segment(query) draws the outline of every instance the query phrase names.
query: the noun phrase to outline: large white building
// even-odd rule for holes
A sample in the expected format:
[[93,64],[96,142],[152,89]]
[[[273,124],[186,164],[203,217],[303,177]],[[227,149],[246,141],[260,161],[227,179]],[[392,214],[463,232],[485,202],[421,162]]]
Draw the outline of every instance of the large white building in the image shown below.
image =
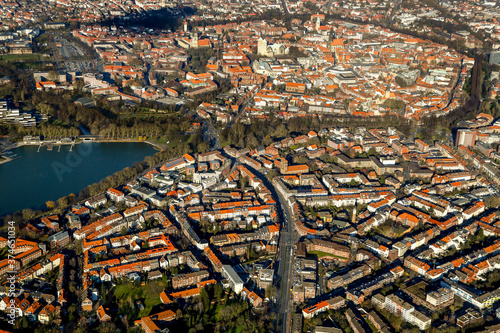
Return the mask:
[[446,288],[451,290],[453,293],[472,305],[481,310],[491,307],[494,303],[500,300],[500,288],[480,295],[478,295],[471,289],[470,289],[465,285],[458,281],[454,281],[447,278],[445,278],[441,281],[441,285]]
[[414,306],[403,300],[399,297],[393,294],[387,296],[382,303],[383,296],[379,294],[375,297],[379,303],[387,310],[397,316],[402,318],[403,320],[412,324],[416,326],[423,331],[427,329],[431,326],[431,319],[426,316],[422,313],[416,310]]
[[243,281],[232,267],[228,265],[223,265],[222,270],[221,272],[224,277],[228,280],[231,287],[236,294],[240,294],[242,291],[244,286],[244,282]]

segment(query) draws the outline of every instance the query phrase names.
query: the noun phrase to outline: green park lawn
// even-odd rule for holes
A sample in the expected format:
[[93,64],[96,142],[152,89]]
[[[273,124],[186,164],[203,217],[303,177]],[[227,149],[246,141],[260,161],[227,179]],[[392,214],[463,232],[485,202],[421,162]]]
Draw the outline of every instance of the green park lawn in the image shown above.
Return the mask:
[[40,60],[40,56],[37,54],[7,54],[3,55],[0,55],[0,60],[11,61],[38,61]]
[[114,289],[113,295],[116,301],[116,304],[120,307],[128,306],[131,301],[139,300],[143,301],[144,309],[138,312],[137,319],[149,315],[154,307],[161,304],[161,301],[159,295],[166,288],[166,283],[162,280],[159,280],[147,283],[143,286],[138,286],[130,282],[126,282],[116,286]]

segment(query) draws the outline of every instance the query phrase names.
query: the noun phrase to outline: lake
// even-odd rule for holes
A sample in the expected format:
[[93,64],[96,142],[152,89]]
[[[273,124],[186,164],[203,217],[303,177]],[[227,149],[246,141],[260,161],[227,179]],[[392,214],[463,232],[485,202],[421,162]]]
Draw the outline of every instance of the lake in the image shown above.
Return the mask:
[[31,208],[35,210],[46,208],[45,202],[50,200],[54,201],[71,193],[78,194],[83,188],[133,164],[156,152],[151,145],[144,143],[82,143],[73,147],[73,151],[70,151],[70,146],[61,146],[60,151],[58,146],[54,146],[53,151],[48,151],[47,147],[42,147],[38,153],[38,146],[25,146],[13,149],[12,153],[17,155],[14,160],[0,165],[0,217],[26,208]]

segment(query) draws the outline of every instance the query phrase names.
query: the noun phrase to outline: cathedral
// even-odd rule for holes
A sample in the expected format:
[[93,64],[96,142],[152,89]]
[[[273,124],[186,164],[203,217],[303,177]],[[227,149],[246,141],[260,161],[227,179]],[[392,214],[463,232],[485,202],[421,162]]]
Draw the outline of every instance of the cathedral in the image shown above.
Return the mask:
[[258,43],[258,55],[260,55],[270,57],[289,54],[289,48],[282,44],[273,44],[269,45],[267,41],[263,38],[259,38]]

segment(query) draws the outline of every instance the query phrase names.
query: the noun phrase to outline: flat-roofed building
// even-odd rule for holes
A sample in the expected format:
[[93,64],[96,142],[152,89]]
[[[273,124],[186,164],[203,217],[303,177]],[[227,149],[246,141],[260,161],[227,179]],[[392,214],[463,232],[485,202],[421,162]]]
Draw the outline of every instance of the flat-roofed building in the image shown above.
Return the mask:
[[272,285],[273,281],[274,274],[274,270],[270,269],[264,269],[259,272],[258,286],[263,289],[267,289],[268,287]]
[[228,281],[231,287],[236,294],[240,294],[243,289],[244,283],[243,281],[232,267],[228,265],[223,265],[221,273]]
[[441,288],[439,289],[431,292],[426,295],[426,301],[432,305],[438,307],[443,304],[447,303],[453,300],[454,298],[453,292],[451,292],[451,290],[445,288]]

